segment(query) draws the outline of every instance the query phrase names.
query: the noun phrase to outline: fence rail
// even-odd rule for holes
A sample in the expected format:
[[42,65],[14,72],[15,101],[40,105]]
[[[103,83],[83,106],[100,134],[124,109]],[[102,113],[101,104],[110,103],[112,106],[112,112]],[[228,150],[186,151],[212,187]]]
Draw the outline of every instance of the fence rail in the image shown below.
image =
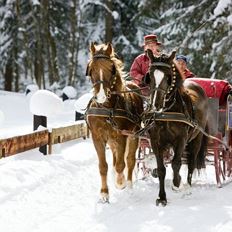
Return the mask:
[[52,145],[59,143],[61,143],[80,138],[84,138],[88,137],[88,132],[87,127],[85,123],[79,123],[81,124],[76,124],[69,126],[57,128],[53,128],[51,132],[50,133],[47,129],[42,131],[36,131],[29,134],[3,139],[0,140],[0,158],[9,156],[14,155],[18,153],[30,150],[39,147],[48,145],[49,151],[48,153],[51,154],[52,152]]

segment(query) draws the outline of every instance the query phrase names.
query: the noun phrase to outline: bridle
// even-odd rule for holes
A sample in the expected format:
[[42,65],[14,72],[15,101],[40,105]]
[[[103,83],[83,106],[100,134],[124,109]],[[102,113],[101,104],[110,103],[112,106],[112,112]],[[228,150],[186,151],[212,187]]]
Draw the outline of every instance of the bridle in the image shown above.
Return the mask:
[[[154,92],[156,91],[160,91],[164,92],[164,97],[162,105],[163,111],[166,111],[172,107],[176,101],[176,92],[177,88],[175,88],[176,86],[176,68],[174,63],[170,64],[169,64],[162,62],[154,62],[150,64],[150,70],[152,66],[154,69],[159,69],[160,67],[164,67],[169,69],[170,71],[171,69],[171,83],[166,90],[160,87],[156,87],[151,89],[152,90],[151,95],[151,105],[153,104],[154,96]],[[172,99],[172,104],[167,108],[166,109],[166,104],[171,101]]]
[[[116,83],[117,75],[116,77],[116,72],[114,64],[113,63],[113,67],[114,67],[112,71],[112,79],[111,81],[101,80],[93,81],[91,75],[88,76],[90,76],[93,87],[94,89],[97,85],[101,84],[105,84],[110,87],[108,88],[107,89],[107,98],[110,98],[112,91],[114,88]],[[93,54],[92,60],[105,59],[110,61],[113,62],[110,57],[110,56],[102,54],[95,54],[94,56]],[[88,64],[86,73],[88,73],[89,64]]]

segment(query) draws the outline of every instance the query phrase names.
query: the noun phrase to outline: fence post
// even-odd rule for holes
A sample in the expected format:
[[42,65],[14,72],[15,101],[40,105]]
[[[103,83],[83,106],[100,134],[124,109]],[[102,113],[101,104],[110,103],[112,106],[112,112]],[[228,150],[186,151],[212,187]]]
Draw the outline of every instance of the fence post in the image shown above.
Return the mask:
[[84,120],[84,114],[78,113],[80,112],[75,111],[75,121],[82,120]]
[[[33,129],[34,131],[38,129],[39,126],[42,126],[47,128],[47,117],[43,116],[35,115],[33,115]],[[45,155],[47,155],[47,145],[43,145],[45,146],[41,146],[39,149],[39,151]]]

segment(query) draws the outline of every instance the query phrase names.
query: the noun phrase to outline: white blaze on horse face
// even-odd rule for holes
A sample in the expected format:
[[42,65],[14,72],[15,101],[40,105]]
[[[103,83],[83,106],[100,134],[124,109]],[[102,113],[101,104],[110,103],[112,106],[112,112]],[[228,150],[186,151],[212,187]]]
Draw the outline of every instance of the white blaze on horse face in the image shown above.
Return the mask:
[[161,71],[156,69],[153,74],[155,74],[152,76],[154,76],[156,83],[155,89],[156,87],[156,89],[153,100],[153,106],[155,106],[156,99],[157,95],[157,91],[164,77],[164,73]]
[[[96,96],[96,100],[97,102],[102,104],[103,103],[105,102],[107,98],[103,87],[103,83],[100,83],[100,87],[99,91]],[[99,72],[100,77],[100,81],[103,81],[103,73],[101,68]]]

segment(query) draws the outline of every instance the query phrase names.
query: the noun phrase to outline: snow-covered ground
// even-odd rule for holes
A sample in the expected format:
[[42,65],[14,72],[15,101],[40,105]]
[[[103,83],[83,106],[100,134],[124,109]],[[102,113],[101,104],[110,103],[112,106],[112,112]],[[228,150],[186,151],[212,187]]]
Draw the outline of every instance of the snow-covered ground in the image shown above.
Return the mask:
[[[55,154],[44,156],[36,149],[5,158],[0,160],[0,231],[9,232],[90,232],[150,232],[190,232],[197,231],[204,232],[232,232],[232,183],[227,185],[220,189],[216,187],[213,167],[207,167],[206,175],[201,178],[195,178],[190,195],[188,191],[177,193],[171,190],[172,169],[168,168],[166,186],[168,201],[167,207],[156,207],[155,202],[158,192],[158,181],[150,176],[146,180],[136,179],[133,190],[125,189],[120,191],[114,187],[110,151],[108,150],[110,198],[110,204],[102,204],[98,203],[100,183],[96,153],[90,139],[85,140],[81,139],[55,146]],[[22,134],[32,131],[32,116],[29,110],[29,102],[23,94],[14,94],[0,91],[0,109],[3,113],[5,119],[0,125],[0,138],[18,134]],[[64,111],[55,117],[47,119],[50,126],[74,122],[74,114],[71,109],[75,103],[71,101],[66,103]],[[186,175],[184,167],[181,172],[184,180]]]

